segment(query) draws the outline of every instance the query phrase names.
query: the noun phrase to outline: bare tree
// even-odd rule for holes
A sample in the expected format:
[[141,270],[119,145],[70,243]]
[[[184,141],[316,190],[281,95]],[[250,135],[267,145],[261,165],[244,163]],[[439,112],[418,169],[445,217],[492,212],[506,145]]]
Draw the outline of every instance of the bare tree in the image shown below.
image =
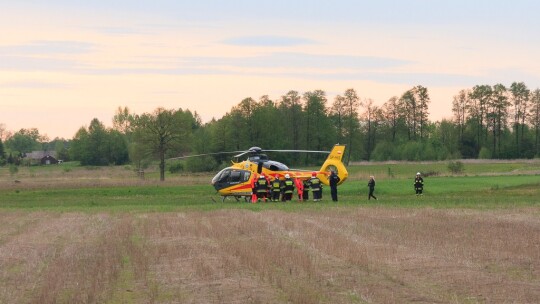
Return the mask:
[[[521,153],[521,143],[523,140],[524,133],[525,123],[527,116],[527,107],[528,107],[530,91],[523,82],[515,82],[511,84],[510,89],[512,102],[514,106],[514,124],[516,140],[516,151],[518,157]],[[521,140],[519,139],[521,134]]]
[[470,100],[469,98],[470,92],[469,90],[461,90],[457,95],[453,97],[452,111],[454,115],[454,120],[458,127],[460,145],[463,140],[463,135],[467,117],[467,109],[469,108]]
[[384,118],[389,125],[392,139],[392,142],[395,142],[398,125],[399,120],[402,115],[401,107],[398,96],[393,96],[383,105],[383,109],[382,111]]
[[531,101],[530,115],[529,117],[531,125],[535,128],[535,144],[536,156],[540,155],[540,99],[540,89],[537,89],[532,92],[530,101]]

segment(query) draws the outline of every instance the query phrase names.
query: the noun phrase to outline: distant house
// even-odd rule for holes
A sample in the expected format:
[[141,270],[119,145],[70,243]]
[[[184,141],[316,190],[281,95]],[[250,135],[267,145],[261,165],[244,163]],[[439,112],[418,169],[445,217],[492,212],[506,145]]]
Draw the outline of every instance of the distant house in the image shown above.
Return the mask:
[[56,157],[56,151],[34,151],[26,154],[26,158],[30,163],[31,164],[38,164],[45,165],[54,164],[58,164],[58,161]]

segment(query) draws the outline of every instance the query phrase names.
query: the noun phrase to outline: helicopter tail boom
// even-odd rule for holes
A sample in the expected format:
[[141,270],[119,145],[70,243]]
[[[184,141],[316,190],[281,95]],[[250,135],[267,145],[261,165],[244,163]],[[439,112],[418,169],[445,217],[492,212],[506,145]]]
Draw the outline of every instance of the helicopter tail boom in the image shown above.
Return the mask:
[[348,172],[345,166],[342,161],[344,154],[346,146],[338,144],[334,146],[326,160],[321,167],[319,171],[321,172],[325,172],[325,174],[319,177],[323,183],[327,185],[329,184],[328,176],[326,173],[332,170],[336,172],[340,179],[339,184],[343,183],[348,177]]

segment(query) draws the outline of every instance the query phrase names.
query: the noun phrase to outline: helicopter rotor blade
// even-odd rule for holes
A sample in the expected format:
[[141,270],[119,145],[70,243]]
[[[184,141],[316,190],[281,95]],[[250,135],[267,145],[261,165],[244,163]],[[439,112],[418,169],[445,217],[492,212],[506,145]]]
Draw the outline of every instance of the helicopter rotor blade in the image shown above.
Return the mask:
[[241,152],[245,152],[243,151],[232,151],[228,152],[222,152],[208,153],[192,155],[180,156],[178,157],[168,158],[168,160],[183,159],[195,157],[207,156],[212,155],[229,154]]
[[331,151],[326,151],[304,150],[264,150],[257,147],[253,147],[248,150],[238,151],[219,152],[190,155],[175,157],[167,159],[169,160],[182,159],[205,156],[214,155],[227,154],[240,153],[232,157],[238,158],[244,155],[249,153],[253,153],[257,154],[261,152],[281,152],[288,153],[286,152],[295,153],[318,153],[329,154],[330,152]]
[[261,151],[268,152],[284,152],[301,153],[319,153],[330,154],[330,151],[324,151],[306,150],[263,150]]
[[236,151],[238,152],[242,152],[242,153],[232,156],[236,158],[237,158],[242,156],[248,153],[250,153],[250,151]]

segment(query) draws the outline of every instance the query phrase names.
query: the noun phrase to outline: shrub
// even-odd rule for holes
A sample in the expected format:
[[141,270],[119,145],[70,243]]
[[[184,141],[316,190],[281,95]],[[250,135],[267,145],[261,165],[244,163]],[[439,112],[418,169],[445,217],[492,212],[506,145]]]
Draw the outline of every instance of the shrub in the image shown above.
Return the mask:
[[450,161],[448,164],[448,168],[451,173],[454,174],[459,174],[463,173],[464,169],[464,166],[462,162],[460,161]]
[[9,167],[9,171],[12,176],[16,174],[17,172],[18,174],[18,167],[17,165],[11,164]]
[[395,150],[395,146],[390,142],[381,142],[376,145],[371,155],[371,158],[376,161],[386,161],[394,158],[393,154]]
[[436,171],[426,171],[425,173],[424,171],[422,175],[425,177],[433,176],[437,176],[440,175],[440,172]]
[[169,172],[173,174],[176,173],[180,172],[184,170],[183,165],[181,162],[176,162],[169,165]]
[[490,150],[488,148],[484,147],[482,147],[479,152],[478,158],[481,159],[490,159],[492,158],[492,154]]

